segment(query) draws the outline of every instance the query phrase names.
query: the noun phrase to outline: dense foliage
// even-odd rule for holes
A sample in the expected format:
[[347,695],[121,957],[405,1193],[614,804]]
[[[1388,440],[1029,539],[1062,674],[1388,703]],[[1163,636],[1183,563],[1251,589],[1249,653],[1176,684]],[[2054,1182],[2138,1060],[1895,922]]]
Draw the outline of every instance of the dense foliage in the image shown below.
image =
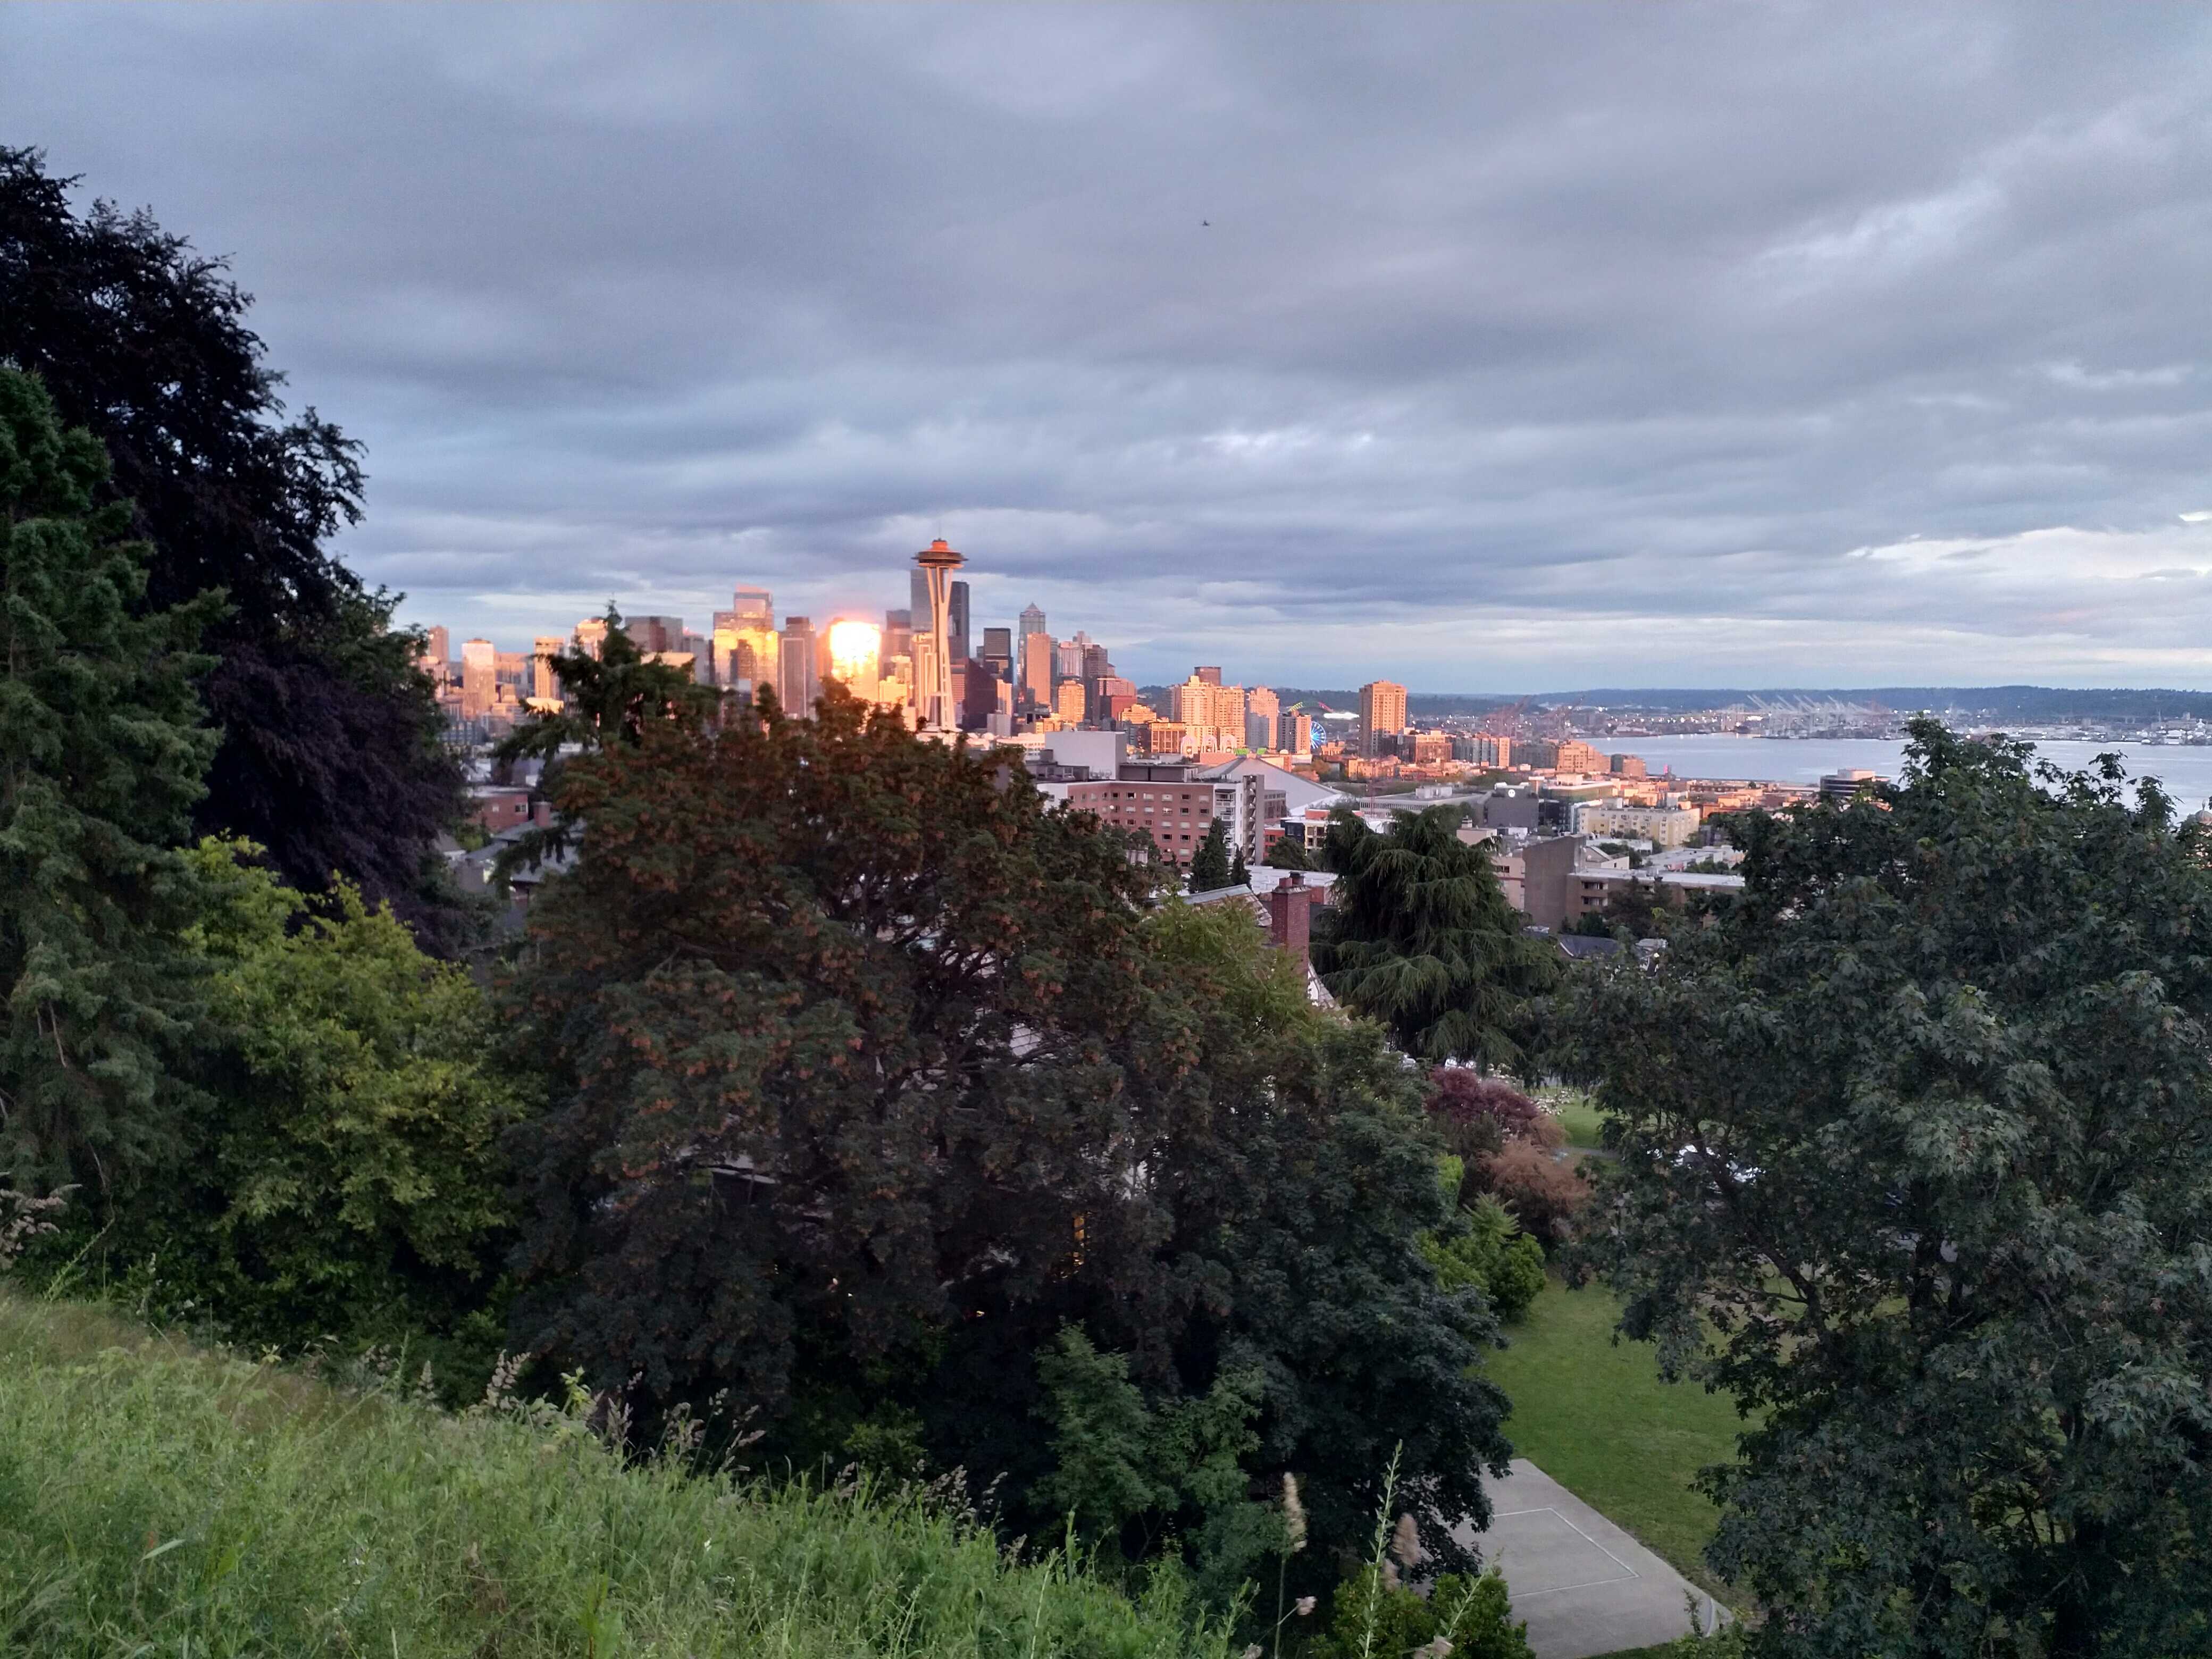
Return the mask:
[[1527,1000],[1548,989],[1555,975],[1551,951],[1521,933],[1521,919],[1504,898],[1486,852],[1457,839],[1458,808],[1396,814],[1388,831],[1377,834],[1347,808],[1332,817],[1323,861],[1335,874],[1329,908],[1316,920],[1312,959],[1326,987],[1349,1008],[1382,1022],[1405,1053],[1422,1059],[1474,1060],[1488,1066],[1510,1066],[1521,1054],[1514,1032]]
[[1736,820],[1748,884],[1739,904],[1676,945],[1660,972],[1601,975],[1576,988],[1570,1012],[1575,1050],[1614,1117],[1601,1198],[1611,1231],[1593,1248],[1629,1301],[1625,1326],[1765,1414],[1710,1486],[1726,1508],[1712,1565],[1771,1604],[1762,1650],[1810,1656],[2169,1656],[2212,1646],[2212,902],[2203,837],[2148,786],[2130,804],[2112,765],[2094,775],[2032,775],[2022,744],[1966,742],[1925,721],[1915,726],[1905,782],[1850,805]]
[[215,662],[201,690],[221,738],[197,811],[199,828],[261,843],[290,885],[319,893],[335,870],[435,939],[456,939],[459,922],[429,854],[435,834],[458,811],[459,772],[439,744],[440,723],[429,683],[415,667],[420,637],[391,629],[393,595],[368,592],[324,544],[360,514],[362,480],[356,447],[311,409],[288,420],[260,341],[245,325],[249,302],[224,270],[142,212],[128,215],[101,201],[80,217],[68,200],[74,180],[48,176],[37,150],[0,147],[0,358],[41,377],[65,424],[87,428],[106,448],[113,467],[97,499],[127,502],[133,531],[152,546],[147,598],[158,611],[220,589],[229,606],[204,633]]
[[387,906],[371,910],[351,884],[340,882],[322,914],[252,861],[258,848],[209,840],[189,855],[204,898],[190,940],[203,958],[204,1014],[197,1035],[198,1091],[185,1121],[186,1158],[102,1235],[102,1257],[137,1279],[140,1298],[156,1312],[193,1311],[232,1338],[295,1346],[327,1336],[400,1341],[473,1330],[486,1364],[500,1334],[484,1310],[511,1228],[496,1137],[524,1109],[522,1087],[492,1065],[494,1041],[483,994],[462,969],[428,958]]
[[1528,1237],[1547,1246],[1568,1239],[1576,1218],[1589,1200],[1591,1190],[1572,1159],[1562,1154],[1565,1133],[1559,1121],[1532,1097],[1499,1077],[1481,1075],[1467,1067],[1449,1066],[1433,1070],[1425,1103],[1431,1121],[1458,1165],[1457,1196],[1462,1203],[1478,1207],[1485,1197],[1500,1204]]
[[191,678],[206,665],[192,650],[214,607],[210,596],[169,609],[145,605],[147,549],[128,539],[128,507],[99,502],[108,475],[100,446],[82,430],[64,433],[46,392],[30,376],[0,368],[0,1170],[40,1188],[74,1182],[104,1198],[119,1182],[126,1189],[179,1151],[179,1066],[197,1014],[195,967],[182,935],[198,915],[196,885],[179,852],[213,741],[201,728]]
[[[549,1109],[510,1138],[528,1193],[521,1334],[653,1413],[723,1391],[761,1410],[786,1455],[866,1456],[1005,1473],[1010,1502],[1050,1526],[1063,1503],[1132,1554],[1172,1534],[1230,1587],[1266,1533],[1247,1501],[1285,1468],[1309,1474],[1316,1538],[1353,1537],[1395,1440],[1407,1441],[1407,1504],[1447,1560],[1453,1523],[1483,1513],[1477,1469],[1504,1459],[1503,1399],[1470,1371],[1493,1328],[1480,1294],[1439,1291],[1420,1241],[1456,1225],[1412,1088],[1372,1031],[1312,1014],[1296,973],[1239,907],[1145,908],[1152,872],[1091,817],[1050,807],[1005,757],[924,741],[834,691],[812,722],[774,709],[654,720],[564,765],[556,799],[580,831],[576,864],[537,900],[512,1012],[517,1044],[549,1068]],[[1200,1435],[1191,1402],[1205,1403],[1204,1444],[1229,1455],[1247,1488],[1161,1477],[1160,1437]],[[1090,1421],[1127,1432],[1063,1466]]]

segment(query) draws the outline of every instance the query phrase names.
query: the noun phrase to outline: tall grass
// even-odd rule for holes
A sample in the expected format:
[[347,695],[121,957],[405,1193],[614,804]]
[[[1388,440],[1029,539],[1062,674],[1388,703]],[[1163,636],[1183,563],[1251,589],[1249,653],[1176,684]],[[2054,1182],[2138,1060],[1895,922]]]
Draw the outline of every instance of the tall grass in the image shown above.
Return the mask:
[[929,1492],[770,1485],[618,1460],[580,1416],[441,1412],[396,1389],[345,1390],[282,1368],[145,1337],[86,1309],[27,1303],[0,1291],[0,1652],[76,1656],[475,1656],[771,1655],[791,1659],[1030,1659],[1224,1655],[1226,1633],[1200,1621],[1170,1578],[1134,1602],[1057,1551],[1013,1563],[989,1534]]

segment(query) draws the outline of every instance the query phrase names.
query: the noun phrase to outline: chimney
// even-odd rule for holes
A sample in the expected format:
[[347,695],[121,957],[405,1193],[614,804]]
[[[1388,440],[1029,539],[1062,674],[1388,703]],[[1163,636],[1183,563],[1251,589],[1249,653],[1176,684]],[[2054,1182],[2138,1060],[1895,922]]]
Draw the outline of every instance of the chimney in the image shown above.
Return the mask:
[[1266,895],[1270,938],[1273,946],[1293,953],[1303,969],[1310,960],[1310,912],[1317,890],[1305,887],[1303,872],[1291,872]]

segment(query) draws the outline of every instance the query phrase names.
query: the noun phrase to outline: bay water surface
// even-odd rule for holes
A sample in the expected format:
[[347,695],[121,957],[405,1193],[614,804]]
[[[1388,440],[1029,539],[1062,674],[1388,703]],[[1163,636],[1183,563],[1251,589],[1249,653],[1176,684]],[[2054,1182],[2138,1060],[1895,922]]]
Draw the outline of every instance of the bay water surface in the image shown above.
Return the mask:
[[[1677,776],[1812,784],[1826,775],[1846,769],[1865,769],[1893,781],[1902,771],[1904,744],[1877,739],[1767,738],[1702,734],[1680,737],[1611,738],[1595,740],[1601,750],[1638,755],[1654,775],[1670,770]],[[2069,770],[2085,769],[2100,752],[2118,753],[2130,778],[2155,777],[2184,812],[2203,809],[2212,797],[2212,745],[2162,745],[2087,741],[2051,741],[2038,744],[2036,756]]]

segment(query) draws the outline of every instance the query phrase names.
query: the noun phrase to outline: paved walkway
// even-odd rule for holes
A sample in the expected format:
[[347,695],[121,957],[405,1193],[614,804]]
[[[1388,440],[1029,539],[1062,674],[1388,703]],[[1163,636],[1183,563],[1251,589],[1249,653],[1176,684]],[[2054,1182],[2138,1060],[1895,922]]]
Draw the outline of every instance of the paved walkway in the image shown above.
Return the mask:
[[1516,1459],[1505,1480],[1484,1480],[1495,1511],[1486,1534],[1462,1533],[1461,1540],[1476,1546],[1505,1576],[1515,1620],[1525,1620],[1534,1659],[1584,1659],[1666,1642],[1690,1629],[1685,1596],[1694,1595],[1706,1628],[1727,1614],[1662,1559],[1525,1459]]

